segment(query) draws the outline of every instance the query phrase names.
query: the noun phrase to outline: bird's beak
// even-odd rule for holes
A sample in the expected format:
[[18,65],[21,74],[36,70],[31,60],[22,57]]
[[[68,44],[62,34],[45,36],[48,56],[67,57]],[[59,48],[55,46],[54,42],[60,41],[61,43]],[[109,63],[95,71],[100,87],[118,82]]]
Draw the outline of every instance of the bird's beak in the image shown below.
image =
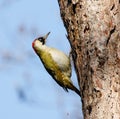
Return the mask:
[[46,40],[48,36],[50,33],[49,31],[43,38]]

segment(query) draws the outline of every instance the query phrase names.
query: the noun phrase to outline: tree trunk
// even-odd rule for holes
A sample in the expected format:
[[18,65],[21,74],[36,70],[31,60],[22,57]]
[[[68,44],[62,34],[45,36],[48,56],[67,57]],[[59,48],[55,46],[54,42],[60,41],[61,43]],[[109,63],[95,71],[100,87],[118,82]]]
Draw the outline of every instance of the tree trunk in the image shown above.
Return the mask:
[[61,16],[63,20],[66,29],[68,33],[68,37],[72,50],[72,54],[75,67],[81,92],[82,107],[84,119],[120,119],[120,0],[58,0],[60,8]]

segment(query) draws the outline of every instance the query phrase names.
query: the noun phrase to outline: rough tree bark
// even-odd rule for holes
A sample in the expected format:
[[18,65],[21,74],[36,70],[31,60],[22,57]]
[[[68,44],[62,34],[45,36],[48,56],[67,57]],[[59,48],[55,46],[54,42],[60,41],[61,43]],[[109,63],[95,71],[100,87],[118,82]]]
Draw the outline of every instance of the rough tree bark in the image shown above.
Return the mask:
[[58,0],[59,5],[60,7],[60,11],[62,19],[63,19],[64,25],[68,33],[68,38],[71,45],[73,59],[75,66],[76,71],[81,92],[82,107],[84,119],[120,119],[120,0]]

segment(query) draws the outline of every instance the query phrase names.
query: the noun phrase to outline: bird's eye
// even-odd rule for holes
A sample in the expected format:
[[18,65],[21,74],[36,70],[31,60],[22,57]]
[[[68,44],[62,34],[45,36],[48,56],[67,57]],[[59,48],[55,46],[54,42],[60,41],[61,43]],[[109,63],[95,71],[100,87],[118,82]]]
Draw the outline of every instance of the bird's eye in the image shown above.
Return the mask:
[[38,39],[44,46],[45,42],[45,39],[42,37],[38,38]]

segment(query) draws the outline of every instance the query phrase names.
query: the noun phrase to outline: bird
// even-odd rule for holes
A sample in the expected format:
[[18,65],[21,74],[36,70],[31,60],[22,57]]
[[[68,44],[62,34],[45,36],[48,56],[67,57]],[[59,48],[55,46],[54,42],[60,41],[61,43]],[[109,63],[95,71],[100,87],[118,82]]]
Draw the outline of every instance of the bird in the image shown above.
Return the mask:
[[39,37],[35,39],[32,43],[32,48],[33,48],[35,52],[38,56],[43,64],[47,72],[49,73],[59,86],[61,86],[64,90],[68,92],[68,89],[70,89],[75,92],[80,96],[80,92],[73,84],[71,78],[71,68],[70,57],[66,55],[66,54],[59,50],[55,48],[46,46],[46,40],[48,36],[50,33],[49,31],[45,36]]

